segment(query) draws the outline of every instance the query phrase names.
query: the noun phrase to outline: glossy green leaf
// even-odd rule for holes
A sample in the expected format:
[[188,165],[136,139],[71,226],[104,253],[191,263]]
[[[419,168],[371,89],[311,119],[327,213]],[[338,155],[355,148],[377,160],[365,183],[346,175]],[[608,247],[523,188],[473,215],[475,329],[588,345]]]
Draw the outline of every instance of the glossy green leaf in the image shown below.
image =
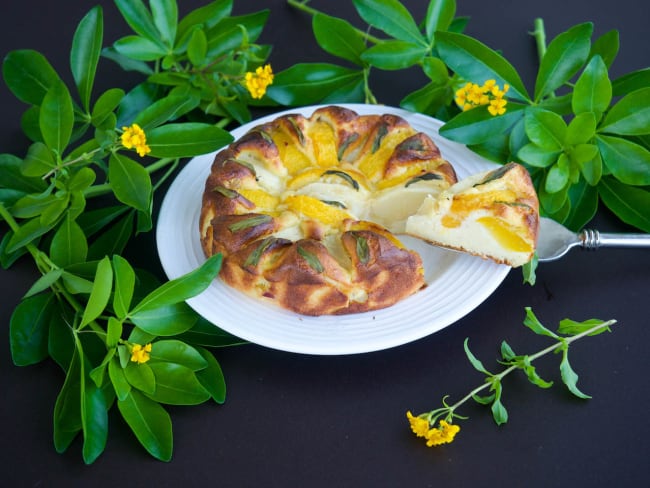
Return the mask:
[[136,277],[133,269],[127,260],[118,255],[114,255],[112,261],[115,277],[115,287],[113,299],[113,308],[117,316],[121,318],[126,317],[129,310],[135,287],[135,281]]
[[641,135],[650,133],[650,87],[646,87],[635,91],[625,96],[612,107],[605,118],[599,130],[601,132],[622,135]]
[[47,226],[56,224],[64,215],[64,213],[67,209],[70,202],[70,198],[71,196],[69,192],[58,192],[53,195],[54,197],[51,202],[51,204],[44,208],[40,216],[40,221],[42,224]]
[[350,23],[345,20],[330,16],[320,13],[316,13],[313,18],[312,26],[315,38],[321,48],[332,55],[345,59],[357,65],[363,65],[361,55],[366,48],[366,43],[362,35]]
[[599,135],[596,139],[605,165],[617,179],[624,183],[631,185],[650,185],[650,151],[642,146],[626,139],[611,136]]
[[64,271],[61,277],[66,289],[69,293],[76,294],[88,294],[92,291],[93,282],[91,281],[68,272]]
[[608,73],[608,69],[604,62],[600,56],[595,56],[589,63],[577,81],[574,88],[572,102],[572,108],[575,114],[580,114],[586,112],[591,112],[598,115],[598,119],[606,111],[612,98],[612,88]]
[[81,408],[81,384],[82,378],[81,359],[79,355],[79,351],[75,348],[69,367],[66,372],[66,377],[63,385],[57,397],[54,408],[53,435],[55,449],[59,453],[65,452],[72,441],[82,429]]
[[264,9],[257,12],[236,16],[230,16],[222,19],[212,28],[208,32],[209,45],[213,45],[215,40],[220,32],[231,32],[235,30],[245,31],[247,40],[247,44],[254,43],[258,40],[269,17],[270,13],[270,9]]
[[173,339],[156,341],[153,345],[152,350],[150,355],[152,360],[170,362],[182,365],[194,371],[197,371],[206,368],[208,364],[201,354],[193,347],[179,340]]
[[114,48],[119,54],[138,61],[154,61],[158,60],[167,54],[167,50],[158,43],[144,37],[132,35],[121,38],[114,43]]
[[187,53],[189,61],[195,66],[203,66],[207,59],[207,51],[208,43],[205,31],[201,28],[195,28],[192,33],[187,46]]
[[584,144],[591,141],[595,135],[597,121],[593,112],[582,112],[575,116],[570,122],[567,128],[565,138],[565,144],[572,145]]
[[[591,329],[596,326],[604,324],[604,321],[599,319],[589,319],[580,322],[564,318],[559,323],[558,332],[567,335],[577,335]],[[587,336],[593,336],[601,334],[605,332],[612,332],[609,326],[594,331]]]
[[533,143],[542,148],[547,150],[554,151],[562,149],[566,138],[567,126],[563,119],[555,113],[547,110],[536,109],[534,110],[526,110],[525,117],[525,124],[526,134]]
[[365,101],[365,89],[363,76],[361,72],[359,72],[359,76],[351,79],[346,83],[333,90],[321,100],[321,103],[326,104],[355,103],[360,103]]
[[117,206],[105,207],[86,211],[76,220],[82,228],[86,236],[90,237],[99,232],[126,212],[130,210],[128,206],[118,205]]
[[424,22],[425,30],[428,39],[433,40],[436,31],[446,31],[450,26],[454,18],[456,11],[456,4],[455,0],[430,0]]
[[125,378],[131,386],[145,393],[150,394],[154,392],[157,386],[154,374],[148,363],[138,364],[134,362],[129,362],[127,366],[124,369]]
[[120,361],[115,355],[108,365],[108,371],[110,379],[117,396],[118,400],[126,400],[131,391],[131,386],[127,380],[123,369],[120,364]]
[[634,71],[633,71],[622,76],[613,81],[612,86],[614,96],[622,96],[637,90],[650,86],[650,68],[646,68]]
[[82,420],[84,442],[83,440],[82,454],[85,464],[92,464],[104,450],[106,445],[108,434],[108,407],[105,396],[101,389],[86,379],[83,394]]
[[469,145],[478,144],[482,143],[495,136],[506,132],[520,120],[524,116],[524,106],[508,103],[508,109],[505,114],[498,116],[492,116],[485,107],[479,107],[459,113],[440,128],[440,134],[449,139]]
[[547,381],[540,377],[535,368],[531,363],[529,356],[524,356],[523,361],[523,370],[527,377],[530,382],[535,385],[541,388],[549,388],[553,385],[553,381]]
[[177,338],[187,343],[200,346],[204,346],[213,348],[231,346],[235,345],[246,344],[247,341],[234,336],[211,323],[201,317],[197,321],[191,329],[177,336]]
[[487,371],[480,360],[474,356],[474,354],[470,351],[468,343],[470,339],[466,338],[464,342],[464,350],[468,359],[474,368],[478,371],[488,375],[492,374],[488,371]]
[[568,185],[570,176],[568,158],[563,152],[558,158],[557,162],[550,167],[546,175],[545,184],[545,190],[549,193],[555,193],[560,191]]
[[199,352],[207,363],[207,367],[194,373],[201,384],[209,393],[212,399],[217,403],[222,404],[225,402],[226,394],[226,383],[220,365],[211,352],[203,348],[198,348]]
[[91,123],[95,126],[101,125],[108,115],[113,113],[117,108],[125,95],[124,89],[114,88],[106,91],[99,96],[92,108],[91,115]]
[[14,189],[26,193],[39,193],[43,191],[47,188],[47,183],[39,177],[27,176],[22,173],[23,160],[11,154],[0,154],[0,187]]
[[190,12],[180,20],[177,30],[177,38],[183,38],[194,26],[198,25],[203,26],[208,29],[213,27],[220,21],[231,14],[233,4],[233,0],[217,0],[195,9]]
[[113,153],[109,159],[108,176],[110,185],[113,192],[118,200],[123,203],[139,210],[148,211],[150,206],[153,190],[150,176],[144,167],[140,164],[128,157],[118,153]]
[[158,41],[159,37],[159,33],[154,22],[151,14],[142,0],[115,0],[115,3],[127,24],[138,34],[152,41]]
[[518,73],[504,57],[472,37],[452,32],[437,32],[436,37],[436,47],[441,58],[450,69],[466,80],[481,84],[490,79],[495,79],[497,84],[502,87],[506,84],[510,85],[508,97],[523,101],[530,101],[525,87]]
[[606,206],[619,218],[624,222],[637,228],[647,233],[650,233],[650,214],[647,210],[650,206],[650,191],[640,187],[635,187],[627,185],[619,181],[612,177],[603,177],[598,185],[599,195]]
[[199,97],[187,96],[167,96],[158,100],[140,112],[133,122],[139,124],[146,133],[149,134],[149,130],[159,126],[169,121],[174,121],[192,110],[198,106],[200,102]]
[[121,414],[143,447],[155,458],[166,462],[171,459],[173,447],[172,424],[169,415],[161,405],[135,390],[131,390],[124,399],[118,399],[117,405]]
[[585,63],[589,55],[591,43],[590,39],[593,29],[593,24],[588,22],[573,26],[553,39],[549,44],[542,60],[535,84],[534,100],[538,101],[550,94],[569,80]]
[[30,243],[39,237],[50,231],[54,226],[54,222],[46,225],[42,224],[40,218],[36,217],[36,218],[29,220],[20,226],[20,227],[13,235],[7,244],[6,252],[11,253]]
[[61,267],[65,267],[71,264],[82,262],[86,260],[88,250],[88,246],[85,235],[80,227],[69,215],[63,221],[54,236],[50,245],[50,259],[56,264]]
[[167,124],[153,129],[147,133],[147,142],[151,150],[150,156],[161,158],[166,157],[190,157],[209,153],[221,148],[231,142],[233,138],[230,133],[216,126],[210,124],[186,122],[175,124]]
[[53,311],[53,300],[54,296],[50,293],[44,293],[25,298],[17,305],[12,314],[9,325],[10,350],[14,364],[18,366],[25,366],[38,363],[48,356],[48,335],[50,315]]
[[549,166],[556,162],[560,152],[559,150],[553,150],[545,149],[533,143],[529,143],[522,147],[516,155],[526,164],[533,167],[544,168]]
[[151,362],[150,366],[156,378],[156,387],[154,392],[147,395],[152,399],[161,403],[175,405],[194,405],[202,403],[210,398],[210,394],[200,383],[191,369],[181,365],[167,362]]
[[144,331],[155,336],[173,336],[185,332],[194,326],[198,318],[197,315],[185,302],[181,302],[144,310],[130,314],[131,321]]
[[165,283],[149,294],[138,303],[131,311],[132,316],[138,313],[181,302],[197,295],[207,288],[217,275],[221,266],[222,255],[218,254],[209,258],[198,268],[180,277]]
[[54,69],[43,55],[37,51],[24,49],[26,50],[15,50],[8,53],[3,62],[2,69],[5,82],[14,95],[20,100],[26,103],[40,106],[46,94],[55,83],[59,81],[59,77]]
[[597,153],[591,160],[588,160],[580,164],[580,170],[584,178],[588,184],[593,186],[598,184],[602,176],[603,172],[603,166],[601,154]]
[[410,13],[405,6],[401,4],[398,0],[353,0],[354,5],[361,18],[370,25],[397,39],[421,45],[426,47],[427,43]]
[[103,42],[103,13],[101,7],[96,6],[87,13],[78,25],[73,38],[72,47],[70,54],[70,64],[72,73],[79,93],[83,108],[88,112],[90,108],[90,99]]
[[570,210],[563,223],[566,227],[577,232],[581,231],[594,217],[598,208],[598,192],[596,187],[589,184],[584,180],[580,179],[579,183],[571,185],[568,192],[568,196],[571,203]]
[[73,172],[71,177],[67,184],[67,188],[69,192],[83,191],[90,187],[94,183],[96,178],[96,174],[91,168],[87,167],[83,167],[74,172]]
[[400,101],[400,107],[411,111],[426,114],[433,114],[447,103],[447,99],[449,94],[449,89],[445,86],[440,86],[438,83],[432,82],[409,94]]
[[50,149],[43,142],[35,142],[30,146],[21,166],[21,171],[25,176],[32,177],[38,177],[42,176],[56,168],[56,161]]
[[112,288],[113,278],[112,268],[108,257],[104,257],[98,264],[92,290],[89,297],[81,319],[80,328],[86,325],[101,315],[108,304]]
[[556,339],[559,337],[556,334],[544,326],[539,320],[530,307],[525,307],[526,314],[524,319],[523,324],[531,330],[536,334],[549,337]]
[[577,386],[578,376],[572,368],[568,359],[568,345],[562,349],[562,358],[560,366],[561,377],[563,382],[567,387],[571,393],[580,398],[587,399],[592,397],[583,393]]
[[88,259],[100,259],[104,256],[110,256],[116,254],[122,254],[134,232],[134,216],[135,212],[131,211],[125,216],[113,225],[108,228],[90,244],[88,251]]
[[53,194],[28,194],[16,201],[11,210],[12,216],[23,219],[39,216],[49,207],[54,204],[57,199]]
[[49,288],[53,284],[62,276],[63,270],[59,268],[56,268],[44,274],[39,278],[37,280],[24,295],[23,298],[27,298],[42,292]]
[[122,335],[123,329],[123,325],[121,321],[111,316],[108,320],[107,324],[106,345],[109,348],[115,348],[117,345]]
[[176,32],[178,21],[178,9],[176,0],[150,0],[150,5],[153,21],[158,31],[163,42],[170,48],[173,46],[176,38]]
[[493,387],[495,394],[493,402],[491,408],[492,415],[494,420],[497,425],[502,425],[508,421],[508,414],[507,410],[501,401],[502,386],[499,380],[494,382]]
[[62,81],[55,81],[45,95],[43,99],[39,114],[39,124],[41,133],[45,143],[54,151],[61,154],[69,142],[71,137],[74,120],[73,102],[66,86]]
[[427,48],[421,46],[408,41],[396,40],[388,40],[377,44],[362,53],[361,58],[364,62],[383,70],[401,70],[422,62],[423,59],[427,52]]
[[619,32],[616,30],[610,30],[599,37],[594,41],[591,47],[591,51],[589,57],[590,59],[596,56],[601,57],[608,69],[612,65],[618,53],[620,46]]

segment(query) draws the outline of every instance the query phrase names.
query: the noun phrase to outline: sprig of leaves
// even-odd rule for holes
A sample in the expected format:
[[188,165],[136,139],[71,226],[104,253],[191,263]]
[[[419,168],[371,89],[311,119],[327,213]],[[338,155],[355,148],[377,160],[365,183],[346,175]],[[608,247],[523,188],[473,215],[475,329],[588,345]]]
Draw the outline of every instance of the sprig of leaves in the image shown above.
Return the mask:
[[[543,21],[536,18],[534,32],[541,60],[532,95],[527,89],[516,70],[499,52],[462,33],[468,19],[456,17],[456,0],[430,0],[425,17],[419,24],[399,0],[353,0],[357,12],[368,25],[368,30],[358,29],[346,21],[308,7],[308,1],[288,0],[289,4],[312,15],[312,26],[316,41],[323,50],[342,59],[347,65],[315,63],[297,64],[277,75],[268,96],[279,103],[297,105],[310,103],[377,102],[370,85],[370,70],[400,71],[406,69],[421,69],[428,79],[426,85],[404,96],[400,102],[402,108],[434,116],[446,122],[439,132],[446,137],[467,145],[476,152],[499,163],[516,161],[525,165],[533,177],[543,213],[577,231],[593,217],[600,200],[623,221],[650,233],[650,216],[645,211],[650,205],[650,68],[640,69],[611,81],[608,71],[619,51],[618,31],[610,31],[592,41],[593,25],[588,22],[576,25],[557,36],[546,46]],[[509,85],[507,112],[494,117],[484,106],[461,112],[454,101],[454,92],[468,81],[479,84],[492,79],[500,86]],[[372,29],[379,31],[380,37],[366,33]]]
[[[85,463],[93,463],[106,447],[109,410],[115,405],[142,445],[154,458],[169,460],[172,454],[172,424],[164,405],[193,405],[211,399],[220,404],[225,400],[225,383],[219,364],[206,347],[221,347],[243,342],[205,322],[184,301],[204,290],[220,271],[221,255],[209,259],[194,272],[162,284],[148,272],[135,268],[121,255],[134,234],[151,230],[154,193],[186,157],[209,153],[232,141],[232,136],[217,125],[188,119],[189,113],[201,105],[200,99],[177,90],[159,93],[144,107],[133,101],[143,102],[142,86],[127,95],[121,88],[111,88],[95,95],[95,77],[103,46],[103,11],[96,6],[77,24],[69,59],[74,85],[69,88],[43,54],[29,49],[7,53],[2,66],[4,81],[16,97],[28,105],[20,123],[31,143],[24,158],[9,154],[0,154],[0,216],[9,226],[0,243],[0,264],[7,269],[21,256],[30,255],[41,274],[12,313],[10,324],[10,346],[14,364],[24,367],[51,358],[65,371],[65,379],[54,408],[54,442],[57,452],[64,452],[78,435],[83,437],[82,455]],[[140,0],[117,2],[142,37],[125,43],[131,56],[149,59],[154,45],[173,48],[174,32],[199,32],[206,27],[204,10],[190,14],[177,26],[174,1],[151,1],[151,14],[143,15]],[[149,152],[145,159],[135,159],[122,142],[123,125],[138,124],[144,131]],[[132,352],[144,346],[152,351],[141,362]],[[155,35],[160,43],[146,42]]]
[[[469,339],[464,340],[464,351],[473,368],[485,376],[483,383],[469,392],[457,402],[451,405],[447,403],[447,395],[442,399],[443,406],[417,416],[410,416],[410,421],[416,423],[426,419],[428,428],[434,428],[439,419],[452,423],[454,419],[468,419],[457,412],[460,406],[471,400],[490,407],[493,418],[498,426],[508,422],[508,412],[503,402],[503,378],[516,371],[522,371],[531,383],[543,389],[550,388],[554,382],[545,380],[540,376],[533,364],[534,361],[548,354],[553,353],[562,355],[559,368],[562,381],[572,394],[583,399],[592,398],[577,387],[578,377],[569,362],[569,346],[574,342],[585,337],[597,335],[610,330],[610,326],[617,322],[613,320],[605,321],[594,319],[578,322],[568,319],[561,320],[556,334],[541,323],[530,307],[525,307],[524,325],[536,334],[553,339],[553,344],[533,354],[516,354],[511,346],[506,341],[502,341],[500,349],[501,357],[499,363],[506,368],[497,373],[493,373],[486,368],[481,360],[474,355],[469,348]],[[479,394],[486,389],[488,394]]]

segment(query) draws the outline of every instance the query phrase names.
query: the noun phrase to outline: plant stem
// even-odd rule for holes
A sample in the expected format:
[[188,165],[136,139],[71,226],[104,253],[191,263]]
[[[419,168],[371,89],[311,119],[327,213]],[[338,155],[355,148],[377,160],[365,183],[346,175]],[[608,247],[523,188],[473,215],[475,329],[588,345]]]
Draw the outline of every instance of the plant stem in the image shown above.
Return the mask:
[[531,33],[535,39],[537,48],[539,62],[541,62],[546,52],[546,37],[544,25],[544,22],[542,18],[536,18],[534,21],[534,31]]
[[[529,356],[531,364],[535,360],[554,351],[563,344],[569,344],[584,337],[606,328],[616,323],[616,320],[610,320],[600,324],[596,325],[580,333],[570,337],[562,338],[553,344]],[[461,405],[472,398],[476,394],[485,389],[492,386],[493,382],[486,382],[471,391],[460,400],[448,408],[450,414]],[[512,365],[507,368],[498,374],[494,375],[499,381],[512,372],[520,368],[516,365]]]

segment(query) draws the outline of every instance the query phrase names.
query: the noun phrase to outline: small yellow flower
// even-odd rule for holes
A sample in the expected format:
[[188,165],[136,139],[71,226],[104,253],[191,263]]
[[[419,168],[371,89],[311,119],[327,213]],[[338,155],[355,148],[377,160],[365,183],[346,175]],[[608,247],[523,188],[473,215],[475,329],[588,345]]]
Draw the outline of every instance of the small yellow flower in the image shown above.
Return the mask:
[[448,423],[444,420],[439,420],[439,427],[430,429],[425,436],[427,440],[427,446],[429,447],[452,442],[455,436],[460,430],[460,426]]
[[149,343],[143,346],[139,344],[134,344],[131,351],[131,361],[140,364],[146,363],[150,358],[150,353],[152,349],[152,345],[153,344]]
[[256,99],[260,99],[265,95],[267,87],[273,83],[274,76],[270,65],[268,64],[263,67],[259,67],[253,72],[247,72],[245,75],[245,85],[251,96]]
[[419,437],[425,437],[429,430],[429,424],[428,420],[418,416],[418,417],[412,415],[411,411],[407,411],[407,417],[409,421],[412,431]]
[[505,106],[508,102],[504,99],[500,98],[495,99],[491,100],[488,109],[488,110],[492,116],[501,115],[506,112]]
[[503,90],[496,84],[496,80],[492,79],[485,81],[482,86],[469,82],[455,92],[455,103],[464,111],[474,108],[478,106],[487,105],[489,113],[493,115],[500,115],[505,113],[507,101],[503,98],[509,89],[509,84],[504,84]]
[[131,149],[135,148],[139,156],[143,157],[151,151],[149,147],[146,143],[146,136],[143,130],[139,125],[134,123],[129,127],[122,127],[123,132],[121,136],[121,144],[127,149]]

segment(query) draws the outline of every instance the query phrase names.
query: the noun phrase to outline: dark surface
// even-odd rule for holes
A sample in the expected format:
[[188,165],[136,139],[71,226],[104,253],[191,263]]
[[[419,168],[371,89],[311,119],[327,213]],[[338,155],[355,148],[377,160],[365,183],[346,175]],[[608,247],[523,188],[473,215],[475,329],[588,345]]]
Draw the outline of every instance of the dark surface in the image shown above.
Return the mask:
[[[382,486],[505,486],[546,487],[647,486],[647,454],[650,450],[648,367],[650,275],[650,251],[600,250],[596,254],[575,250],[559,262],[539,265],[537,286],[522,285],[520,271],[512,271],[495,293],[462,320],[431,336],[390,350],[344,357],[303,356],[250,345],[215,352],[228,380],[227,403],[170,409],[174,426],[174,457],[170,463],[157,462],[143,450],[115,412],[111,413],[109,439],[105,453],[90,467],[83,464],[79,439],[61,456],[52,445],[52,410],[63,376],[51,361],[20,369],[11,363],[7,335],[10,314],[36,276],[30,260],[19,261],[10,271],[0,271],[2,341],[0,345],[1,429],[0,486],[198,486]],[[572,346],[572,365],[580,375],[579,387],[594,397],[586,402],[573,397],[562,386],[557,373],[558,356],[542,360],[538,368],[543,377],[557,381],[553,388],[542,392],[519,377],[509,377],[504,384],[504,402],[510,413],[509,423],[497,428],[488,410],[470,404],[460,412],[470,416],[454,443],[432,450],[410,433],[404,411],[420,412],[437,407],[443,395],[459,398],[483,380],[466,361],[462,343],[469,336],[473,352],[495,371],[499,344],[505,338],[517,352],[534,352],[548,344],[521,326],[525,306],[530,306],[550,328],[565,316],[580,320],[595,317],[620,321],[613,333],[583,340]],[[493,48],[502,50],[531,88],[536,68],[536,50],[530,35],[534,17],[545,18],[548,40],[578,22],[594,21],[597,36],[611,29],[620,30],[621,50],[611,72],[613,77],[647,66],[650,59],[646,2],[636,0],[596,3],[590,0],[504,1],[496,3],[459,0],[458,14],[472,16],[467,32]],[[112,2],[69,0],[53,5],[27,0],[4,3],[0,17],[0,52],[24,47],[39,50],[66,76],[69,47],[77,22],[96,2],[104,5],[105,45],[129,32]],[[275,45],[271,61],[276,72],[298,62],[330,59],[314,44],[309,18],[279,0],[260,2],[235,0],[236,13],[249,13],[267,6],[272,12],[261,41]],[[3,85],[0,89],[1,122],[0,151],[23,155],[27,145],[19,130],[19,118],[24,108]],[[422,79],[375,73],[375,90],[380,102],[395,106],[404,94],[420,85]],[[152,234],[137,239],[129,252],[131,258],[160,273]],[[100,73],[106,86],[128,87],[134,78],[104,60]],[[315,1],[312,6],[360,24],[350,2]],[[630,230],[602,210],[593,223],[605,232]],[[427,2],[405,1],[416,19],[422,18]],[[206,2],[182,0],[181,9],[185,12]]]

